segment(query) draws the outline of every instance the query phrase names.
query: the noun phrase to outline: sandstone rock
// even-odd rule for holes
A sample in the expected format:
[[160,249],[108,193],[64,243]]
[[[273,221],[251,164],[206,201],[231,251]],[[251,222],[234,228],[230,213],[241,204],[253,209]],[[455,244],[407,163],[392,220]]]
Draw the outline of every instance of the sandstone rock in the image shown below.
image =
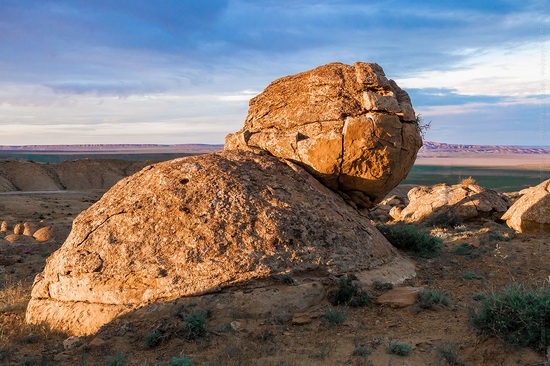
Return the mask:
[[25,222],[23,225],[23,235],[29,236],[33,236],[33,234],[37,231],[38,227],[38,225],[37,224]]
[[519,232],[528,233],[533,233],[550,232],[550,179],[536,186],[524,191],[524,195],[514,203],[502,217],[502,220],[506,220],[507,225],[511,228]]
[[507,197],[493,190],[483,188],[474,184],[466,185],[455,185],[449,186],[445,184],[441,184],[430,187],[419,187],[411,189],[408,194],[409,204],[400,213],[397,209],[390,212],[394,219],[401,220],[412,223],[419,223],[429,219],[432,222],[445,224],[445,218],[448,217],[451,221],[454,217],[458,217],[464,221],[483,218],[494,219],[499,219],[509,206],[509,201]]
[[71,233],[61,248],[50,256],[44,271],[36,277],[26,316],[30,323],[46,323],[55,329],[64,330],[77,335],[93,333],[105,323],[120,315],[147,304],[204,293],[224,287],[250,283],[260,284],[271,275],[285,273],[306,273],[310,270],[333,275],[372,270],[386,265],[407,262],[366,219],[297,165],[266,154],[237,151],[226,151],[221,153],[178,159],[151,166],[134,175],[119,182],[96,203],[75,219]]
[[21,223],[17,223],[14,227],[14,231],[13,231],[15,235],[22,235],[24,231],[24,228],[22,224]]
[[46,226],[39,229],[34,232],[33,237],[39,242],[47,242],[51,241],[62,242],[66,239],[69,234],[69,230],[65,227],[60,225],[50,226]]
[[27,236],[23,235],[10,234],[5,237],[4,240],[8,241],[9,243],[20,244],[35,244],[37,241],[32,237]]
[[10,230],[10,227],[9,222],[4,220],[4,222],[3,220],[0,227],[0,231],[5,232],[6,232]]
[[394,308],[402,308],[407,307],[413,305],[416,301],[417,296],[419,292],[420,292],[424,289],[420,287],[399,287],[390,290],[386,292],[380,296],[376,299],[376,303],[380,305],[388,306]]
[[63,341],[63,345],[65,350],[71,350],[76,348],[80,346],[82,343],[80,338],[76,336],[71,336]]
[[248,115],[242,130],[226,137],[225,149],[264,149],[274,155],[298,162],[330,188],[342,191],[360,207],[370,208],[379,201],[407,175],[413,164],[422,142],[416,123],[416,118],[409,96],[392,81],[387,79],[381,67],[374,63],[357,62],[352,66],[339,63],[331,63],[296,75],[284,77],[273,82],[260,94],[251,100]]

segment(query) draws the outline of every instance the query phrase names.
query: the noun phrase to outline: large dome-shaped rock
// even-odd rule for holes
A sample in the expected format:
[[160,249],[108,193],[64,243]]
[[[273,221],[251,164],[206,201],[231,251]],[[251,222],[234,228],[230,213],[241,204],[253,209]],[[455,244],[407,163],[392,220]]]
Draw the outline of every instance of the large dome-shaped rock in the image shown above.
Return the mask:
[[528,233],[533,233],[550,232],[550,179],[536,186],[525,191],[523,196],[514,203],[502,217],[502,220],[506,220],[507,225],[511,228],[519,232]]
[[422,143],[415,115],[409,96],[392,80],[387,79],[381,67],[374,63],[357,62],[352,66],[339,63],[333,63],[318,67],[313,70],[275,80],[260,94],[251,100],[248,114],[243,129],[226,137],[225,149],[264,149],[274,155],[298,162],[330,188],[344,192],[359,206],[369,208],[379,201],[406,176],[412,167]]
[[502,214],[507,210],[510,205],[508,198],[504,195],[492,190],[484,188],[472,183],[473,184],[462,184],[452,185],[440,184],[430,187],[421,186],[411,189],[407,195],[409,203],[403,210],[392,210],[390,213],[394,219],[414,223],[429,221],[436,224],[452,224],[451,222],[445,223],[446,220],[466,221],[476,219],[499,219]]
[[61,248],[49,257],[44,271],[36,278],[27,312],[27,320],[32,323],[45,322],[54,328],[77,334],[89,334],[117,316],[149,303],[204,293],[223,287],[251,281],[260,281],[271,275],[281,273],[301,273],[315,269],[317,273],[337,274],[381,269],[388,266],[396,266],[404,277],[414,275],[414,270],[370,223],[339,196],[325,187],[299,166],[263,152],[226,151],[221,153],[178,159],[148,167],[118,183],[95,204],[75,218],[71,233]]

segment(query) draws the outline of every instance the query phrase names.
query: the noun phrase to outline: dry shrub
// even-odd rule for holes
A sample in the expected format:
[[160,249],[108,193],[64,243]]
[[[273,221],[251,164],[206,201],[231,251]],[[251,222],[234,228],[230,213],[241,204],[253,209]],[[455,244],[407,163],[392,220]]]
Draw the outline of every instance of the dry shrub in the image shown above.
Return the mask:
[[467,188],[468,186],[476,184],[476,182],[474,178],[470,176],[470,177],[465,178],[461,179],[459,183],[463,188]]

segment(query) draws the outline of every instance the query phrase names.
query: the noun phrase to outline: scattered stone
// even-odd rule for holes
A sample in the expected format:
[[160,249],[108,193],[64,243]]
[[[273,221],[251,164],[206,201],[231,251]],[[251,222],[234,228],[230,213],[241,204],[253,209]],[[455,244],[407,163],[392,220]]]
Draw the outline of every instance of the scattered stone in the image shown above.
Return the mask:
[[49,225],[51,226],[46,226],[39,229],[34,232],[33,237],[39,242],[51,242],[49,241],[61,242],[65,241],[65,240],[69,234],[68,228],[58,225],[53,226]]
[[401,211],[394,209],[390,212],[393,218],[411,223],[418,223],[427,221],[433,224],[450,224],[451,220],[466,221],[476,219],[489,219],[498,220],[511,204],[506,196],[496,191],[484,188],[474,184],[465,185],[461,184],[449,186],[445,184],[439,184],[431,187],[417,187],[410,190],[408,194],[409,204]]
[[[72,231],[63,246],[49,257],[44,272],[36,277],[26,315],[29,323],[46,323],[54,329],[67,331],[76,335],[91,334],[113,318],[148,304],[201,294],[223,287],[252,283],[260,286],[274,274],[305,273],[311,270],[327,274],[357,273],[406,262],[368,220],[297,165],[262,152],[226,151],[220,153],[183,158],[157,164],[119,182],[97,202],[74,220]],[[286,286],[299,292],[294,297],[304,296],[301,286]]]
[[76,336],[71,336],[63,341],[63,345],[65,350],[70,350],[74,349],[78,347],[82,344],[80,338]]
[[399,287],[390,290],[386,292],[380,296],[376,299],[376,303],[380,305],[388,306],[392,308],[404,308],[412,305],[416,303],[417,294],[424,289],[420,287]]
[[22,235],[24,230],[23,224],[19,223],[14,226],[14,230],[13,231],[15,235]]
[[524,195],[516,201],[502,217],[502,220],[506,220],[507,225],[511,228],[521,233],[533,233],[550,232],[550,179],[536,186],[522,191]]
[[246,328],[246,321],[244,320],[235,320],[230,323],[231,328],[235,331],[244,331]]
[[10,243],[15,244],[35,244],[38,242],[32,237],[31,237],[23,235],[9,234],[11,235],[8,235],[3,239]]
[[33,235],[36,231],[38,229],[38,225],[31,223],[25,222],[23,225],[23,233],[21,234],[28,236],[33,236]]
[[2,232],[6,232],[10,230],[9,222],[5,220],[1,222],[0,231]]
[[248,114],[243,128],[238,133],[227,135],[225,149],[261,149],[269,151],[273,155],[298,162],[330,188],[345,193],[345,197],[361,208],[370,208],[379,201],[406,176],[412,167],[422,142],[410,98],[393,80],[388,80],[380,66],[374,63],[357,62],[352,66],[334,62],[309,71],[275,80],[260,94],[251,100]]

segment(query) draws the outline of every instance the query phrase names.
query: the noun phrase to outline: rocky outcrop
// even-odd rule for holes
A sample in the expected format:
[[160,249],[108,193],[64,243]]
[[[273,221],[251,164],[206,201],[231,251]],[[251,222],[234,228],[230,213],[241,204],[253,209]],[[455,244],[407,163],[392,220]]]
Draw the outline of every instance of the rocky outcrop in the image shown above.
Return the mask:
[[502,217],[502,220],[506,220],[507,225],[511,228],[519,232],[526,233],[531,233],[550,232],[550,179],[536,186],[522,191],[523,195],[516,201]]
[[146,161],[136,162],[112,159],[83,159],[79,160],[67,161],[58,164],[52,163],[38,163],[20,160],[0,160],[0,192],[21,191],[46,191],[69,190],[108,189],[121,179],[134,173],[152,162]]
[[273,155],[298,162],[330,188],[342,192],[344,197],[362,208],[369,208],[378,202],[407,175],[415,160],[417,152],[422,144],[410,98],[393,80],[388,80],[380,66],[374,63],[357,63],[351,66],[339,63],[331,63],[296,75],[284,77],[273,82],[260,94],[251,100],[249,112],[242,130],[226,137],[225,149],[261,149],[269,151]]
[[27,320],[32,323],[46,323],[53,328],[76,334],[89,334],[119,315],[150,303],[205,293],[240,284],[258,284],[275,274],[306,274],[314,270],[317,276],[376,270],[392,266],[403,273],[392,275],[402,278],[414,276],[414,269],[365,218],[333,192],[322,185],[299,166],[263,152],[226,151],[221,153],[173,160],[148,167],[136,174],[119,182],[96,203],[76,218],[71,233],[61,248],[49,257],[44,271],[36,278],[27,312]]
[[468,220],[485,218],[490,219],[499,219],[511,204],[506,196],[495,191],[481,187],[475,184],[460,184],[449,186],[445,184],[440,184],[430,187],[417,187],[410,190],[408,194],[409,203],[403,210],[397,209],[391,209],[390,214],[396,220],[400,220],[412,223],[419,223],[429,220],[431,223],[444,225],[452,223],[444,221],[449,220],[468,221]]

